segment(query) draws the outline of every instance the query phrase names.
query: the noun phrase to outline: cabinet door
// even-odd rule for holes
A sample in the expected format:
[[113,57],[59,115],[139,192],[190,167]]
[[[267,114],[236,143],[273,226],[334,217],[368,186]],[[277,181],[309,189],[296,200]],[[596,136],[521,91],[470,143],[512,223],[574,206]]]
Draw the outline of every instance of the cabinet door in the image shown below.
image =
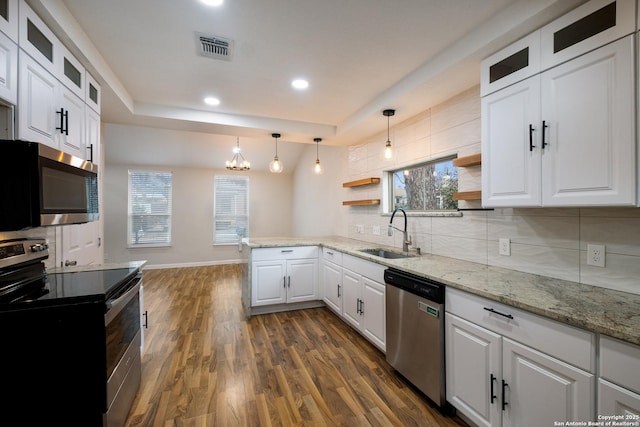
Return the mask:
[[[600,379],[598,386],[599,395],[598,414],[605,415],[640,416],[640,395],[602,379]],[[632,418],[628,421],[638,421],[638,418]]]
[[10,104],[14,105],[17,103],[18,83],[17,77],[18,75],[18,48],[16,44],[5,35],[0,32],[0,98]]
[[[86,159],[95,164],[100,165],[100,130],[101,128],[100,115],[90,108],[85,108],[85,114],[86,154],[87,152]],[[100,167],[97,171],[101,172]]]
[[1,31],[8,36],[15,42],[18,43],[18,0],[4,0],[5,7],[0,14],[0,31]]
[[362,280],[361,276],[346,269],[343,269],[342,279],[343,289],[343,318],[355,328],[359,330],[361,329],[362,318],[360,314]]
[[495,333],[446,312],[445,316],[446,350],[446,388],[447,400],[472,421],[479,426],[500,426],[502,414],[501,407],[500,383],[501,377],[501,353],[500,349],[501,337]]
[[86,137],[84,124],[85,122],[85,105],[83,100],[77,96],[71,91],[65,87],[60,87],[61,91],[60,107],[64,110],[64,117],[61,118],[58,113],[58,119],[62,119],[63,123],[59,124],[64,126],[65,131],[58,131],[59,139],[59,149],[67,153],[80,158],[86,159],[88,155],[86,148]]
[[252,267],[252,306],[286,303],[286,290],[285,286],[286,274],[286,261],[255,261]]
[[299,260],[287,260],[287,295],[286,302],[291,303],[314,300],[318,299],[318,259],[303,259]]
[[629,36],[554,68],[542,74],[542,117],[548,127],[545,133],[547,146],[543,150],[542,168],[543,190],[542,202],[544,206],[635,205],[635,124],[633,46],[633,36]]
[[527,206],[539,206],[541,201],[540,178],[540,167],[541,149],[539,140],[541,135],[540,112],[540,81],[538,75],[482,98],[482,202],[484,207]]
[[385,298],[385,285],[378,283],[363,276],[362,281],[362,294],[361,313],[363,317],[362,324],[362,334],[384,352],[386,349],[386,321]]
[[503,415],[503,426],[551,426],[558,421],[584,421],[593,420],[595,416],[595,379],[593,375],[532,349],[503,337],[503,378],[506,383],[504,397],[506,406]]
[[18,124],[17,137],[25,140],[43,143],[54,148],[58,149],[56,124],[57,120],[56,107],[58,96],[59,84],[53,75],[47,71],[26,54],[20,50],[19,55],[20,70],[18,116]]
[[323,263],[323,275],[322,279],[323,287],[323,299],[329,308],[339,314],[342,314],[342,268],[331,263]]

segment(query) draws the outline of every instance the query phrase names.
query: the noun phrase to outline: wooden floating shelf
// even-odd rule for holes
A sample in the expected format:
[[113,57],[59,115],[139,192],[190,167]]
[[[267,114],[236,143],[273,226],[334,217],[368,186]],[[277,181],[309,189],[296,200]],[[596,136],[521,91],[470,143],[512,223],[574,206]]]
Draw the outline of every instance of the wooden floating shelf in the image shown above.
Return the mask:
[[476,166],[481,164],[481,155],[480,153],[472,155],[458,158],[457,158],[453,160],[453,165],[459,167],[467,167]]
[[379,205],[380,203],[380,199],[365,199],[367,200],[363,200],[343,201],[342,204],[344,206],[356,206],[375,205]]
[[482,192],[480,191],[469,191],[467,192],[457,192],[453,193],[453,199],[456,200],[481,200],[482,198]]
[[372,178],[366,178],[354,181],[342,183],[344,188],[362,186],[372,184],[377,184],[380,182],[380,178],[374,177],[370,177]]

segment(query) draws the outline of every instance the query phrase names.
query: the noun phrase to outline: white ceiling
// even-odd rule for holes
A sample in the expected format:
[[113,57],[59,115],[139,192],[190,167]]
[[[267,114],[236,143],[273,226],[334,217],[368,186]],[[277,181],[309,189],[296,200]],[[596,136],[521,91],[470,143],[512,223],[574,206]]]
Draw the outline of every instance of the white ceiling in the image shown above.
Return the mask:
[[[323,137],[323,144],[350,146],[387,129],[382,109],[395,108],[392,126],[479,82],[479,60],[579,3],[583,0],[224,0],[223,7],[211,8],[196,0],[30,0],[32,6],[88,68],[103,86],[102,122],[178,129],[222,135],[226,145],[231,135],[272,142],[271,132],[281,132],[283,142],[313,143],[313,137]],[[195,31],[234,39],[234,51],[232,61],[213,60],[196,55]],[[292,79],[298,77],[309,79],[310,88],[300,93],[289,86]],[[222,102],[217,108],[204,105],[204,96],[217,96]]]

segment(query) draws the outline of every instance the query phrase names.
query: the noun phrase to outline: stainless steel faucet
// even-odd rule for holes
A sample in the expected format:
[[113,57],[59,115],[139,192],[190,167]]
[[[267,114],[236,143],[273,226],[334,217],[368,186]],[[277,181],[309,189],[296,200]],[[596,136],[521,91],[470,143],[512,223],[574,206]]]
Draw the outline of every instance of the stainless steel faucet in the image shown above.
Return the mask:
[[[388,228],[388,236],[393,236],[393,229],[403,232],[403,251],[408,253],[409,249],[408,246],[412,244],[411,237],[407,233],[407,216],[405,210],[398,208],[393,211]],[[401,211],[404,216],[404,230],[401,230],[392,225],[395,214],[397,211]]]

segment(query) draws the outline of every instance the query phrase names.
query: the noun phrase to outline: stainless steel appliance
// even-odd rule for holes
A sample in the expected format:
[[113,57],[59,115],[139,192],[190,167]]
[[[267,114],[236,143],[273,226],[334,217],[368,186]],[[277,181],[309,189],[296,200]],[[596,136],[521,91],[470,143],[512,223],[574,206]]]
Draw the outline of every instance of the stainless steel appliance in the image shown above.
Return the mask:
[[384,275],[386,290],[386,360],[401,374],[439,406],[443,406],[445,402],[444,315],[445,286],[440,283],[395,269],[386,269]]
[[142,283],[142,276],[138,268],[130,268],[64,273],[47,273],[43,262],[48,256],[48,247],[44,239],[18,239],[0,242],[0,340],[2,347],[0,358],[4,396],[0,401],[0,425],[10,425],[18,420],[22,425],[107,426],[122,426],[138,389],[141,375],[140,346],[140,319],[139,290]]
[[42,144],[23,141],[0,140],[0,213],[0,231],[11,231],[40,226],[79,223],[97,220],[99,216],[98,209],[98,190],[97,165]]

